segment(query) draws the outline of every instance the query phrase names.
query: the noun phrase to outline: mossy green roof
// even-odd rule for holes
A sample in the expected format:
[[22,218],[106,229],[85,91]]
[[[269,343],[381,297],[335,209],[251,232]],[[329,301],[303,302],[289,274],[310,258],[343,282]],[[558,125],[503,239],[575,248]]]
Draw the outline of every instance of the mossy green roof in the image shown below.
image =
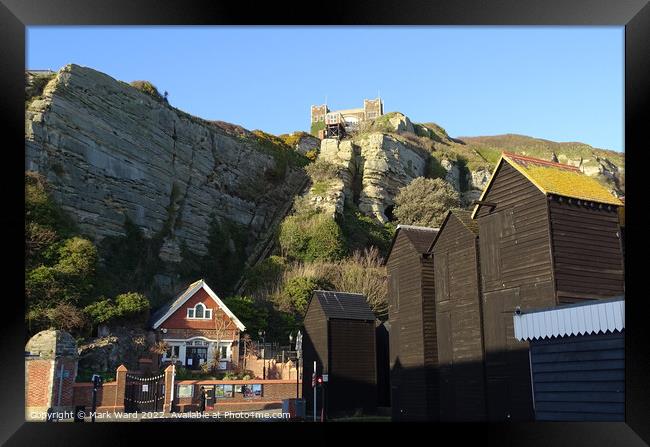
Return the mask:
[[[506,162],[523,175],[541,191],[548,195],[555,195],[582,200],[617,206],[624,206],[623,202],[615,196],[594,178],[582,173],[578,167],[507,152],[503,152],[492,176],[481,196],[482,200],[491,186],[495,174],[502,162]],[[476,205],[472,217],[476,215],[480,205]]]

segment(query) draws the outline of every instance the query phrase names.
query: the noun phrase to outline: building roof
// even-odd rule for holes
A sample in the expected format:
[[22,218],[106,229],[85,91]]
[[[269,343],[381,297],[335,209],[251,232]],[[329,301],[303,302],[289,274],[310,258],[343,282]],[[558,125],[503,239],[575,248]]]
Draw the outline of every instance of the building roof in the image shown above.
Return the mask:
[[[617,206],[622,206],[623,202],[616,197],[595,179],[581,172],[579,168],[569,165],[507,152],[503,152],[491,177],[480,198],[482,200],[490,188],[496,173],[502,163],[506,162],[523,175],[543,193],[549,195],[555,195]],[[476,215],[480,205],[476,205],[471,217]]]
[[478,237],[479,231],[478,221],[472,218],[472,214],[468,211],[459,209],[451,209],[447,214],[442,224],[440,229],[428,248],[428,252],[431,252],[438,238],[446,224],[449,218],[452,214],[471,232]]
[[366,300],[365,296],[361,294],[332,291],[315,290],[313,294],[312,300],[317,298],[325,314],[328,319],[345,319],[371,321],[375,321],[376,318]]
[[164,305],[153,314],[150,319],[150,324],[153,329],[157,328],[200,289],[204,289],[207,293],[228,316],[232,319],[240,331],[244,331],[246,329],[242,322],[236,317],[204,281],[205,280],[201,279],[191,284],[176,298]]
[[577,335],[582,335],[620,331],[625,328],[625,301],[623,296],[605,300],[592,300],[588,302],[526,312],[513,316],[515,337],[518,341]]
[[428,253],[429,249],[437,234],[438,234],[439,228],[435,228],[419,226],[405,225],[399,224],[394,234],[385,259],[384,264],[386,264],[391,253],[396,240],[401,231],[407,238],[410,243],[418,253],[423,254]]

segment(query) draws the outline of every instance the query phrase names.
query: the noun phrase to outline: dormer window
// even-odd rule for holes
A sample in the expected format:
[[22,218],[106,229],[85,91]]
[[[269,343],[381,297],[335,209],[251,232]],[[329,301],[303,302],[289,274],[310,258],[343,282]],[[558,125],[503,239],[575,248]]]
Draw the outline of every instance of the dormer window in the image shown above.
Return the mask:
[[212,315],[212,309],[207,309],[203,303],[198,303],[193,307],[187,309],[187,319],[211,319]]

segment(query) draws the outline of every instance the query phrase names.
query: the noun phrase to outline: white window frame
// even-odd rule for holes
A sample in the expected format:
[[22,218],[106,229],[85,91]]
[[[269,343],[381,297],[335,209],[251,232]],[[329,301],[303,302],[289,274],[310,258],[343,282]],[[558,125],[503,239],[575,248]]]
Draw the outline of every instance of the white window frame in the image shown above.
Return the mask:
[[[179,344],[169,344],[169,350],[171,350],[173,356],[173,354],[174,350],[178,350],[178,355],[176,356],[176,360],[184,360],[180,358],[181,356],[181,345]],[[163,359],[163,361],[172,359],[172,357],[168,356],[166,351],[163,355],[162,361]]]
[[[192,320],[212,320],[212,308],[207,308],[204,303],[198,303],[193,307],[188,307],[186,313],[186,318]],[[196,311],[199,305],[203,307],[203,317],[196,317]]]

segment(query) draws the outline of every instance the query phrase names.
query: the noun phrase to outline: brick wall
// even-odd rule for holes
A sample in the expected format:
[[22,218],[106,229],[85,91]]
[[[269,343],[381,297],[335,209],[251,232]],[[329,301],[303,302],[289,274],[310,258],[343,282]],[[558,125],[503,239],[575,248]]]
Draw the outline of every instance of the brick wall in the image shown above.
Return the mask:
[[[251,380],[247,381],[239,380],[211,380],[201,381],[186,380],[182,381],[177,381],[175,385],[174,399],[177,410],[182,412],[198,410],[200,402],[201,391],[200,390],[201,386],[208,387],[215,385],[244,385],[249,386],[254,385],[262,385],[262,396],[250,397],[246,398],[240,393],[234,393],[234,397],[218,398],[215,405],[207,409],[209,410],[220,411],[240,411],[253,410],[280,406],[283,399],[296,398],[296,382],[285,380]],[[178,389],[180,385],[193,385],[193,397],[188,397],[178,398]],[[299,383],[298,392],[300,394],[303,386]]]
[[[97,408],[99,411],[108,410],[113,410],[117,406],[123,406],[123,401],[118,405],[116,401],[117,397],[116,382],[110,382],[102,385],[102,387],[97,390]],[[74,405],[84,405],[88,411],[92,406],[92,393],[93,385],[89,382],[77,383],[73,385],[73,397]],[[122,400],[124,396],[121,396]]]
[[32,360],[26,362],[26,408],[44,407],[46,410],[50,405],[51,391],[53,374],[52,371],[53,361],[49,360],[38,359]]

